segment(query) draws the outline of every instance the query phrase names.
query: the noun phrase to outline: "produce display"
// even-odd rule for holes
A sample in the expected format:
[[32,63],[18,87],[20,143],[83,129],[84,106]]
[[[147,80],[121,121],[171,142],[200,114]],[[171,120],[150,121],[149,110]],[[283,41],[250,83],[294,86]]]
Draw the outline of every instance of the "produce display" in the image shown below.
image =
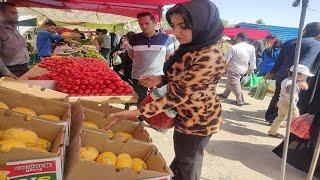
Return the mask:
[[9,110],[9,107],[4,103],[0,101],[0,109]]
[[129,154],[125,153],[119,154],[117,157],[114,153],[107,151],[100,154],[99,154],[98,150],[93,147],[81,147],[80,150],[80,158],[81,160],[94,161],[101,164],[106,165],[111,165],[115,166],[117,170],[121,170],[125,168],[131,168],[134,172],[138,173],[142,170],[147,170],[147,166],[145,162],[142,159],[138,158],[132,158]]
[[60,117],[54,115],[46,114],[41,115],[37,116],[37,114],[32,110],[28,108],[24,107],[17,107],[10,109],[9,108],[6,104],[0,101],[0,109],[10,110],[10,111],[21,114],[26,115],[27,119],[27,120],[31,120],[32,118],[37,117],[43,120],[51,121],[55,122],[59,122],[61,121]]
[[[106,132],[107,135],[110,139],[115,138],[121,139],[124,142],[126,142],[130,140],[134,139],[132,135],[130,133],[124,132],[114,132],[116,133],[112,132],[114,131],[108,130]],[[84,127],[89,128],[95,129],[99,129],[97,125],[95,123],[88,121],[90,120],[85,120],[84,125]]]
[[93,58],[60,57],[50,57],[43,60],[39,66],[48,70],[46,74],[40,76],[30,77],[30,80],[55,80],[55,90],[68,94],[72,96],[114,96],[131,95],[133,94],[133,90],[131,86],[120,78],[117,73],[112,70],[107,64],[100,60]]
[[32,118],[36,116],[36,114],[33,110],[23,107],[16,107],[10,110],[13,112],[14,112],[26,115],[27,116],[27,120],[31,120]]
[[52,144],[50,141],[42,138],[39,138],[37,134],[34,132],[30,130],[22,128],[10,128],[6,130],[1,130],[2,134],[2,136],[0,133],[0,152],[10,152],[12,148],[26,148],[39,152],[48,152],[51,150]]

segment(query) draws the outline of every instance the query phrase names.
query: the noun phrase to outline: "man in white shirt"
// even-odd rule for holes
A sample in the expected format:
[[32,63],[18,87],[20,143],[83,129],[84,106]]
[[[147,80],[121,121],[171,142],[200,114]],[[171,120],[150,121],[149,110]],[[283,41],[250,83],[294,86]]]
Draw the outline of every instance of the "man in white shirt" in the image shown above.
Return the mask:
[[254,46],[251,45],[246,42],[248,38],[246,33],[239,33],[236,38],[235,41],[235,45],[231,46],[228,51],[226,55],[227,67],[227,86],[223,94],[220,94],[220,97],[225,98],[229,96],[231,92],[236,96],[236,100],[233,104],[240,106],[244,105],[244,100],[241,88],[240,81],[241,77],[245,74],[251,74],[254,70],[256,67],[256,59],[255,50]]

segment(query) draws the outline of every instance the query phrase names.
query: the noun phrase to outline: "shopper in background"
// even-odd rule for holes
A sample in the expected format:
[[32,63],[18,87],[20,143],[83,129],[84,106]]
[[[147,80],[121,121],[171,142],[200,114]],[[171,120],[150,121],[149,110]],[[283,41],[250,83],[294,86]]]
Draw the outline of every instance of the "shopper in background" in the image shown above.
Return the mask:
[[309,69],[305,66],[300,64],[297,66],[297,70],[298,74],[296,82],[293,82],[293,76],[292,78],[294,67],[294,66],[291,67],[289,73],[288,78],[282,81],[281,86],[280,96],[278,104],[278,116],[274,121],[271,126],[269,131],[268,132],[269,136],[280,138],[284,138],[284,136],[278,133],[277,132],[280,127],[281,123],[284,121],[288,114],[289,110],[291,92],[294,83],[296,84],[296,88],[294,89],[295,93],[294,92],[293,114],[293,118],[300,116],[299,111],[297,105],[297,103],[299,99],[299,94],[300,90],[306,90],[308,89],[308,85],[306,82],[307,77],[313,77],[314,75],[310,73]]
[[138,103],[140,103],[147,95],[148,88],[144,87],[139,83],[139,79],[146,75],[163,75],[163,67],[166,57],[167,57],[174,52],[174,44],[172,38],[165,34],[156,32],[156,21],[155,16],[148,12],[144,12],[137,15],[137,17],[142,33],[136,34],[130,42],[130,45],[127,41],[123,45],[128,49],[128,53],[129,57],[133,60],[132,69],[133,88],[139,97]]
[[[275,77],[276,81],[276,86],[275,93],[270,103],[267,111],[265,115],[265,120],[271,124],[277,116],[277,105],[279,98],[281,87],[281,82],[287,78],[287,71],[294,63],[296,44],[297,39],[294,39],[287,42],[282,46],[279,57],[270,73],[265,76],[266,79],[271,79]],[[306,25],[304,30],[304,34],[302,39],[300,57],[300,64],[305,65],[308,69],[312,70],[317,56],[320,52],[320,42],[314,38],[320,34],[320,22],[314,22]]]
[[107,61],[109,64],[110,66],[111,64],[110,60],[111,44],[111,38],[106,29],[104,29],[101,31],[100,42],[100,51],[103,56]]
[[247,43],[248,38],[246,33],[239,33],[236,38],[235,43],[235,45],[231,46],[228,51],[225,57],[226,57],[227,65],[227,86],[225,90],[221,95],[220,93],[220,97],[224,98],[228,98],[231,92],[236,96],[236,100],[232,103],[238,106],[241,106],[245,104],[244,99],[241,88],[240,81],[243,75],[252,73],[256,67],[256,63],[255,48],[251,45]]
[[279,57],[282,44],[282,42],[278,40],[276,40],[271,47],[265,49],[262,54],[262,60],[257,69],[258,76],[263,76],[270,72],[272,69],[274,65]]
[[1,15],[0,24],[0,77],[8,77],[16,79],[28,71],[28,67],[27,63],[28,61],[28,57],[27,42],[21,35],[15,26],[18,24],[18,13],[15,4],[10,3],[6,2],[0,2],[0,17]]
[[140,115],[142,119],[152,117],[169,109],[174,108],[178,114],[175,120],[174,143],[175,157],[170,167],[174,174],[174,180],[200,180],[204,153],[204,150],[213,134],[219,131],[222,120],[221,113],[221,106],[219,98],[216,94],[217,85],[221,77],[225,71],[225,61],[222,54],[216,45],[221,38],[223,30],[223,25],[220,19],[219,12],[215,5],[210,0],[197,0],[177,5],[167,11],[167,19],[172,28],[175,35],[181,44],[178,50],[165,62],[164,69],[165,75],[159,76],[155,75],[151,76],[146,76],[141,79],[141,84],[149,88],[167,84],[168,90],[164,97],[154,101],[136,110],[122,112],[111,115],[113,122],[105,127],[109,128],[112,124],[125,119],[133,119]]
[[51,56],[53,51],[52,43],[57,43],[61,41],[63,39],[62,36],[56,33],[56,27],[57,25],[51,20],[47,20],[37,32],[37,37],[36,41],[37,51],[38,58],[41,60],[43,58]]

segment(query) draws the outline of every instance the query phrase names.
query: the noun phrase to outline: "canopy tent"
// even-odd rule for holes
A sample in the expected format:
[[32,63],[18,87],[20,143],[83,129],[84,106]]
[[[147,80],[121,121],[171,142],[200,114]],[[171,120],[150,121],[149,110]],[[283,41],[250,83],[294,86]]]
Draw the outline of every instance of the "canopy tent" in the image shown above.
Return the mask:
[[98,24],[118,24],[130,22],[135,20],[134,18],[117,15],[89,11],[77,10],[62,9],[42,8],[38,8],[32,7],[28,8],[24,7],[19,7],[18,11],[20,15],[29,15],[37,17],[42,16],[44,16],[55,21],[72,23],[79,24],[77,25],[87,22]]
[[263,39],[270,34],[269,31],[264,30],[260,30],[244,28],[225,28],[223,34],[227,36],[233,38],[234,36],[235,38],[238,33],[243,32],[247,33],[248,37],[252,40],[256,40]]
[[297,38],[298,34],[298,28],[286,27],[276,26],[264,25],[258,24],[244,23],[240,23],[236,25],[236,27],[245,28],[255,29],[262,30],[266,30],[270,32],[276,36],[279,39],[283,41],[287,41],[292,39]]
[[24,1],[18,0],[8,0],[8,2],[14,3],[19,7],[35,7],[44,8],[65,9],[69,9],[84,10],[104,13],[113,14],[131,17],[135,17],[140,12],[150,12],[156,15],[158,18],[161,17],[162,9],[164,5],[180,3],[188,1],[189,0],[22,0]]

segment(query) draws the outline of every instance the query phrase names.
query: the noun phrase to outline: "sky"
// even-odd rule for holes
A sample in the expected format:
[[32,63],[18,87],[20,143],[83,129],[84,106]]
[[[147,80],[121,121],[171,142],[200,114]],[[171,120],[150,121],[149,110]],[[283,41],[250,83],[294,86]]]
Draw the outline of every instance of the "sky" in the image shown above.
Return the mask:
[[[269,25],[283,26],[292,27],[298,27],[301,10],[301,6],[297,8],[292,7],[293,0],[211,0],[216,4],[219,9],[221,17],[222,18],[229,21],[232,24],[236,24],[242,22],[254,23],[258,19],[263,19],[266,24]],[[317,21],[320,22],[320,0],[309,0],[309,6],[307,12],[306,19],[305,23]]]

